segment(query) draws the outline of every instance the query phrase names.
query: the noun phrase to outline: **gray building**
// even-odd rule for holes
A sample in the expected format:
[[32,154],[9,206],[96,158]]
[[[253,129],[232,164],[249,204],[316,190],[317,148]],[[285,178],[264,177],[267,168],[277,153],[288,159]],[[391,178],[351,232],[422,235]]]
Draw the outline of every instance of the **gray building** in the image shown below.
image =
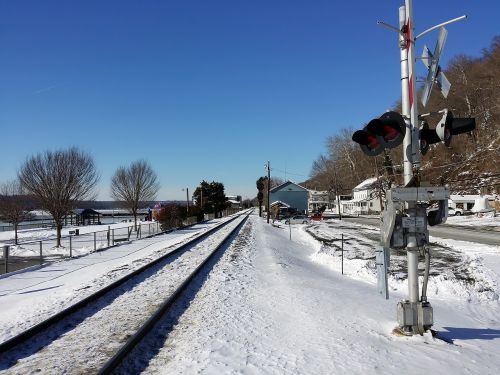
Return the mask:
[[280,202],[291,208],[294,208],[299,211],[306,213],[308,213],[308,199],[309,193],[307,189],[301,186],[290,181],[287,182],[275,187],[270,190],[270,201],[271,207],[274,202]]

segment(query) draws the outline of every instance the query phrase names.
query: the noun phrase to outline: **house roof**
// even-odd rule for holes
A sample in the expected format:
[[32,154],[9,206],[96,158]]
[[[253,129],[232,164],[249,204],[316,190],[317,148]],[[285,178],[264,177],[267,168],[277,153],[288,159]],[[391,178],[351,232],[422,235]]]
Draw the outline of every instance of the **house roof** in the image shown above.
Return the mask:
[[362,202],[367,202],[371,199],[369,198],[357,198],[355,199],[340,201],[341,204],[357,203]]
[[375,177],[371,177],[373,178],[369,178],[361,182],[360,184],[353,188],[353,191],[365,190],[370,188],[377,182],[377,178]]
[[326,190],[322,191],[314,190],[309,190],[309,193],[312,195],[326,195],[330,193]]
[[299,188],[305,191],[309,191],[307,189],[297,184],[290,181],[286,181],[286,182],[271,189],[270,188],[270,192],[274,192],[278,190],[280,190],[286,186],[291,184],[294,185]]
[[277,200],[279,201],[276,201],[270,204],[272,205],[269,206],[280,205],[286,207],[288,207],[289,209],[290,205],[284,202]]
[[95,210],[88,208],[86,209],[73,209],[72,212],[77,215],[85,215],[89,214],[100,215],[101,213]]

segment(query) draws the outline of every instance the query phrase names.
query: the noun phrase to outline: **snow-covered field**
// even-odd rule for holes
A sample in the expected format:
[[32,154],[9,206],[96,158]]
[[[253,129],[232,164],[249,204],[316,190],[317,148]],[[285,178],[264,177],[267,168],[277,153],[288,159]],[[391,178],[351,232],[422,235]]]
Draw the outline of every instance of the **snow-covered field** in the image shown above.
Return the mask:
[[[108,226],[112,229],[124,228],[133,226],[133,222],[120,222],[104,225],[73,226],[64,227],[61,232],[61,236],[69,236],[69,232],[79,228],[80,234],[84,234],[101,231],[107,231]],[[56,230],[48,228],[35,228],[31,229],[18,230],[18,237],[20,242],[27,241],[34,241],[43,240],[56,237]],[[0,242],[7,242],[13,240],[15,235],[14,231],[4,231],[0,233]],[[152,222],[144,222],[138,221],[138,226],[140,223],[145,224],[149,224]]]
[[[61,247],[56,247],[56,230],[43,228],[22,230],[18,232],[19,239],[18,245],[14,245],[14,231],[10,231],[0,232],[0,246],[3,242],[10,245],[9,252],[10,256],[23,257],[37,257],[40,253],[40,240],[42,244],[42,253],[45,258],[64,256],[69,256],[71,247],[71,252],[72,256],[79,256],[91,253],[95,250],[99,250],[108,247],[107,231],[110,230],[110,245],[113,238],[118,239],[128,238],[129,231],[131,231],[130,238],[137,238],[140,234],[131,230],[135,224],[129,222],[120,222],[107,225],[94,225],[75,227],[65,227],[61,232]],[[145,236],[157,233],[161,231],[157,222],[144,222],[138,221],[137,225],[140,227],[141,236]],[[72,235],[70,244],[70,232],[76,229],[80,230],[78,236]]]
[[[500,331],[498,290],[500,270],[500,247],[431,238],[437,248],[444,247],[443,260],[449,253],[456,252],[455,264],[465,267],[469,262],[474,282],[459,280],[459,272],[433,278],[429,288],[429,299],[434,309],[435,328],[453,344],[434,338],[429,334],[411,337],[398,337],[390,334],[396,323],[396,303],[406,296],[404,275],[391,277],[391,295],[388,301],[377,294],[370,253],[377,234],[372,227],[351,224],[350,242],[345,244],[345,275],[340,274],[340,259],[334,247],[314,239],[302,224],[291,226],[293,240],[289,240],[289,228],[267,225],[264,219],[252,214],[233,245],[227,249],[213,269],[191,291],[158,329],[158,336],[163,329],[170,334],[164,338],[156,337],[154,349],[135,353],[144,356],[126,364],[129,372],[190,374],[195,373],[218,374],[234,373],[257,374],[372,374],[420,374],[425,371],[441,374],[498,374],[500,369]],[[116,272],[134,267],[134,263],[159,251],[160,243],[147,250],[137,250],[136,255],[112,261],[106,266],[89,262],[85,270],[74,267],[71,277],[66,267],[76,260],[59,263],[59,269],[66,269],[65,276],[57,278],[57,269],[53,269],[44,285],[37,285],[35,274],[27,273],[23,279],[0,279],[1,330],[3,339],[37,321],[40,308],[46,312],[57,311],[67,303],[100,286]],[[318,227],[316,231],[334,238],[348,229],[336,228],[335,223],[327,223],[325,228]],[[98,253],[77,260],[91,259]],[[170,238],[169,243],[183,240]],[[127,249],[131,244],[116,248]]]

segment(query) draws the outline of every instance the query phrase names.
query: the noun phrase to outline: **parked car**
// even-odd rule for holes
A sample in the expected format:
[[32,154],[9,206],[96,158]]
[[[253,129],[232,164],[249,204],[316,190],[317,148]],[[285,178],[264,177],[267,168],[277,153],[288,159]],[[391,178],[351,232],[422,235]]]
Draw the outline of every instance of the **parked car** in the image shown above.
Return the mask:
[[311,219],[304,215],[296,215],[289,218],[285,219],[285,224],[309,224],[311,223]]
[[460,208],[456,208],[448,207],[448,216],[460,216],[464,214],[464,210]]
[[316,221],[321,221],[322,217],[322,214],[320,213],[315,213],[310,216],[310,219]]

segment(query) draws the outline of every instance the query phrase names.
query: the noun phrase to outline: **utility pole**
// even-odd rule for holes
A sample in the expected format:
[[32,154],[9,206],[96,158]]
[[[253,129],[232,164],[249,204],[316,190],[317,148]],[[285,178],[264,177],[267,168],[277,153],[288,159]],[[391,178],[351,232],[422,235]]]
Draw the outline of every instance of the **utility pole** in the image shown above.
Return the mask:
[[[186,212],[188,216],[189,214],[189,190],[190,189],[186,188]],[[181,190],[184,191],[184,189]]]
[[270,171],[270,162],[268,161],[266,166],[268,174],[267,189],[267,222],[269,225],[270,219],[270,186],[271,182]]
[[337,206],[338,210],[339,220],[342,220],[340,203],[339,190],[338,185],[338,181],[336,172],[335,167],[333,167],[333,171],[335,188],[335,194],[337,202]]

